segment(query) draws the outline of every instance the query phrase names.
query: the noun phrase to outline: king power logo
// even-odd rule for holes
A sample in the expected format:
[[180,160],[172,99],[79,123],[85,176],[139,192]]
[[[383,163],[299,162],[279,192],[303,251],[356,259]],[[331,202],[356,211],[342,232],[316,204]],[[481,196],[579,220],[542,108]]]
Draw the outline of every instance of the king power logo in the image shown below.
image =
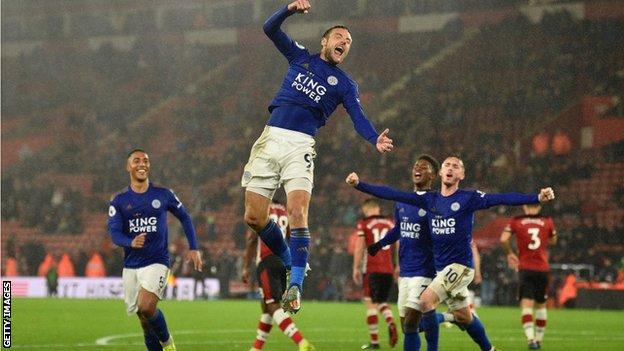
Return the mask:
[[456,222],[454,218],[448,218],[444,219],[431,219],[431,225],[433,234],[440,235],[444,235],[455,234],[456,228]]
[[327,88],[310,77],[302,73],[298,73],[291,85],[292,87],[306,95],[316,103],[320,101],[322,96],[326,94]]
[[137,218],[129,220],[129,233],[146,233],[157,232],[157,226],[158,222],[156,217],[150,217],[146,218]]
[[419,239],[421,227],[419,223],[405,222],[401,222],[400,224],[401,232],[401,236],[405,238],[418,239]]

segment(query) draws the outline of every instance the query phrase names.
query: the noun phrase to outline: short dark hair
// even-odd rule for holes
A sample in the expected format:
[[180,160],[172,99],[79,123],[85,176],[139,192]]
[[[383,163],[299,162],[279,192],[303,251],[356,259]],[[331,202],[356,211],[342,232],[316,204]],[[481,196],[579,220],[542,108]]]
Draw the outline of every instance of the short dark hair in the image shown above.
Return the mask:
[[327,38],[331,32],[332,30],[340,28],[340,29],[344,29],[348,31],[350,34],[350,32],[349,28],[343,25],[336,25],[331,27],[325,31],[322,37],[325,38]]
[[139,148],[136,148],[132,150],[127,154],[127,158],[131,157],[133,153],[138,152],[142,152],[146,154],[148,153],[144,150]]
[[419,156],[418,155],[417,161],[420,160],[424,160],[431,164],[432,168],[433,168],[434,174],[437,174],[439,172],[440,166],[439,161],[432,156],[428,154],[423,154]]

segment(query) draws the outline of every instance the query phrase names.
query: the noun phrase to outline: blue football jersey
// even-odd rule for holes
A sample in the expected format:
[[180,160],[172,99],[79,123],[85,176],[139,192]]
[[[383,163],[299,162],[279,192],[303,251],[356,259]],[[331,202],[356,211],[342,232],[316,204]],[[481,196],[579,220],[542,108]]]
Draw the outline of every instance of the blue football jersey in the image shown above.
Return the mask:
[[359,190],[381,198],[407,203],[420,207],[428,212],[429,225],[433,245],[434,261],[436,270],[440,271],[449,264],[457,263],[473,268],[473,260],[471,246],[475,211],[498,205],[519,205],[539,202],[537,194],[506,193],[502,194],[489,194],[479,191],[459,189],[451,195],[445,197],[439,192],[430,192],[420,191],[413,193],[400,191],[389,187],[372,185],[361,182],[355,187]]
[[[172,190],[154,185],[150,183],[147,191],[143,193],[136,193],[129,187],[114,196],[110,203],[109,210],[108,230],[115,244],[124,248],[124,268],[140,268],[156,263],[160,263],[169,267],[167,212],[173,213],[181,222],[189,243],[190,249],[197,250],[196,234],[190,216]],[[132,248],[131,243],[134,237],[146,232],[146,239],[143,247],[139,249]]]
[[358,85],[343,70],[321,59],[319,54],[310,54],[305,47],[289,38],[280,28],[281,24],[291,13],[284,7],[267,19],[264,25],[264,31],[288,61],[289,67],[279,90],[269,106],[270,116],[267,125],[301,132],[312,136],[316,135],[319,128],[325,125],[328,118],[335,110],[339,104],[343,104],[351,119],[357,132],[375,146],[378,135],[374,127],[364,114],[359,98]]
[[433,278],[436,273],[433,262],[433,252],[428,220],[427,211],[412,205],[401,203],[396,203],[395,208],[395,221],[397,228],[400,232],[399,247],[399,255],[400,277],[426,277]]

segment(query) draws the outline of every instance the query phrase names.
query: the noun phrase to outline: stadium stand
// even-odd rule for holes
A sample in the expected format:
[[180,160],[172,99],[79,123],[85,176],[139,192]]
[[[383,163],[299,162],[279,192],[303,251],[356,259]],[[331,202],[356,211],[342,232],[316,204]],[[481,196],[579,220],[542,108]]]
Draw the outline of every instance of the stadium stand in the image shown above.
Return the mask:
[[[375,124],[389,126],[397,150],[380,158],[369,156],[372,149],[355,134],[344,111],[337,111],[317,140],[316,186],[310,221],[316,238],[311,259],[313,273],[308,279],[310,297],[325,299],[355,298],[349,279],[347,247],[362,196],[342,184],[343,177],[353,169],[369,179],[407,188],[405,173],[415,155],[425,151],[439,157],[452,153],[462,154],[470,175],[464,186],[489,191],[535,191],[539,185],[553,185],[560,200],[548,209],[561,233],[560,244],[551,250],[552,263],[582,263],[595,266],[593,276],[583,276],[584,280],[616,283],[624,266],[624,118],[622,101],[624,89],[624,8],[609,2],[588,2],[579,16],[577,3],[562,2],[558,12],[544,11],[535,16],[535,8],[521,6],[521,1],[462,1],[365,2],[353,0],[334,8],[319,6],[319,16],[334,20],[345,19],[354,31],[354,48],[344,67],[359,82],[362,102]],[[115,14],[67,9],[65,18],[58,10],[32,20],[20,14],[20,6],[3,11],[2,148],[2,258],[17,256],[21,273],[35,274],[47,251],[58,258],[68,252],[75,262],[85,262],[93,250],[102,252],[108,274],[120,274],[120,255],[106,235],[106,201],[127,183],[121,168],[127,150],[140,145],[150,152],[154,168],[151,179],[172,186],[192,213],[200,240],[220,273],[226,271],[226,281],[237,279],[238,273],[221,259],[241,252],[244,242],[240,174],[250,146],[267,117],[266,109],[287,63],[275,61],[274,49],[260,31],[260,21],[277,6],[275,1],[262,1],[257,9],[239,16],[240,4],[221,2],[202,7],[200,1],[189,1],[185,7],[173,8],[160,1],[148,9],[128,8]],[[496,245],[502,222],[516,213],[511,208],[479,214],[476,240],[483,249],[485,303],[510,303],[513,280]],[[409,29],[409,19],[450,14],[445,25],[421,30]],[[542,133],[547,139],[545,152],[532,153],[533,136]],[[313,51],[319,44],[315,28],[301,40]],[[4,52],[4,42],[31,49]],[[173,243],[183,243],[180,227],[174,227]],[[569,147],[551,143],[555,136],[569,139]],[[323,27],[309,17],[301,28]],[[24,2],[43,14],[47,6]],[[475,21],[475,12],[480,10],[486,20]],[[451,142],[462,146],[459,150],[450,148]]]

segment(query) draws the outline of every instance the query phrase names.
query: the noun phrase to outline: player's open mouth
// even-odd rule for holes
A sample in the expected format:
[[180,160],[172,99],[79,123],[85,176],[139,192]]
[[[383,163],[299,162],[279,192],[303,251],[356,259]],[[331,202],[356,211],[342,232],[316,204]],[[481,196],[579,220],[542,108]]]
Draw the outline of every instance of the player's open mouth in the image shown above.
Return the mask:
[[344,48],[340,47],[336,47],[334,50],[334,52],[336,52],[340,57],[344,52]]
[[412,176],[416,177],[420,177],[423,175],[419,172],[417,172]]

